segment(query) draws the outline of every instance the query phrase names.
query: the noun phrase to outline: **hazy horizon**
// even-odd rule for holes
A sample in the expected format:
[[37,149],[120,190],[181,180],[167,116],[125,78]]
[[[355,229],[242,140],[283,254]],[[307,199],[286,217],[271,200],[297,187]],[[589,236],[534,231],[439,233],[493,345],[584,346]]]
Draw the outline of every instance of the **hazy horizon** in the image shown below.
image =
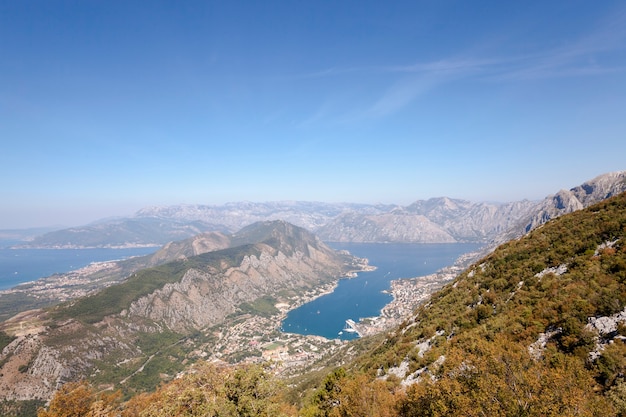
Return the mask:
[[232,201],[221,203],[182,203],[164,204],[160,205],[156,204],[150,204],[138,207],[130,212],[110,213],[105,212],[99,217],[93,218],[87,213],[83,220],[75,219],[75,223],[69,224],[53,224],[31,225],[23,227],[12,227],[4,228],[0,227],[0,231],[15,230],[40,229],[61,229],[87,225],[93,223],[115,219],[131,218],[141,210],[153,207],[198,206],[206,206],[221,207],[234,204],[247,203],[261,204],[282,203],[310,203],[329,204],[384,205],[388,205],[407,206],[418,201],[423,201],[440,198],[446,198],[469,201],[473,203],[500,204],[505,204],[518,201],[539,201],[554,194],[560,190],[556,190],[540,199],[526,199],[506,201],[477,201],[457,198],[452,196],[438,196],[412,200],[403,203],[393,202],[372,202],[350,201],[337,201],[289,200],[255,201],[248,200]]
[[608,172],[624,170],[626,150],[626,4],[616,0],[599,3],[580,1],[477,2],[363,1],[297,3],[268,2],[74,2],[62,0],[49,2],[6,2],[0,6],[0,78],[0,136],[4,139],[0,157],[0,230],[53,225],[78,226],[112,216],[128,216],[145,206],[185,204],[221,205],[227,202],[308,201],[401,204],[443,196],[476,202],[538,200]]

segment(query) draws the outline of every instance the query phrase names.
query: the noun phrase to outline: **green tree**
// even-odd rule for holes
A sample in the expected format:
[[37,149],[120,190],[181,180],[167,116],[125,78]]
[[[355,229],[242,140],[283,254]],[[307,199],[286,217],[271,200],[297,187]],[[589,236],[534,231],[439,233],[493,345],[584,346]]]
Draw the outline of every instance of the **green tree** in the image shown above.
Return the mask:
[[40,417],[117,417],[119,413],[121,393],[117,392],[100,395],[96,395],[90,385],[84,382],[73,382],[63,385],[54,395],[47,409],[39,409],[37,416]]
[[143,417],[164,417],[175,416],[186,417],[287,416],[295,414],[294,410],[284,402],[281,396],[283,385],[259,366],[244,366],[236,368],[223,367],[204,364],[195,368],[187,375],[165,385],[153,393],[136,396],[127,403],[122,417],[138,416]]
[[305,409],[303,412],[306,417],[328,417],[336,415],[336,409],[340,403],[340,396],[343,382],[347,375],[345,369],[341,368],[337,368],[327,375],[320,387],[314,394],[310,404]]

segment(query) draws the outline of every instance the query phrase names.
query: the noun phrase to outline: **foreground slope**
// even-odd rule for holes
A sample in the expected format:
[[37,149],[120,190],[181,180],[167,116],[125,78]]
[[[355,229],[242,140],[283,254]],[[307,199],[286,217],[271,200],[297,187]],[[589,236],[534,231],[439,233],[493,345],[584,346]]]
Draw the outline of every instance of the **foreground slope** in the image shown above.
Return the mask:
[[335,280],[358,267],[351,256],[333,251],[308,232],[285,222],[278,221],[254,224],[232,236],[232,242],[238,246],[187,257],[155,267],[136,272],[123,283],[109,287],[93,295],[69,302],[48,311],[41,310],[25,313],[3,323],[1,327],[5,334],[13,337],[0,354],[0,396],[6,400],[48,399],[61,383],[89,376],[105,387],[127,386],[135,381],[135,389],[152,389],[163,378],[147,381],[136,376],[136,370],[149,362],[171,376],[183,369],[189,351],[195,349],[200,330],[220,323],[226,316],[240,313],[243,306],[262,298],[276,301]]

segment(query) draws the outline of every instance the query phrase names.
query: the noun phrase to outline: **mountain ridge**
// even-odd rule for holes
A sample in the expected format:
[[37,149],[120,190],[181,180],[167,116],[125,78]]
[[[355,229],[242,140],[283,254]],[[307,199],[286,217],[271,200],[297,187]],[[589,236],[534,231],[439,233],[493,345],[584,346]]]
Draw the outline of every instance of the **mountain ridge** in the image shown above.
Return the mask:
[[577,186],[567,189],[563,189],[552,195],[546,197],[524,216],[521,216],[513,227],[496,237],[491,244],[492,247],[523,235],[552,219],[585,208],[626,191],[626,171],[618,171],[600,175]]
[[[140,361],[155,360],[173,370],[182,370],[180,351],[174,347],[181,343],[190,344],[202,329],[218,325],[229,315],[242,314],[242,307],[261,299],[276,303],[307,291],[313,291],[363,267],[362,261],[331,249],[309,232],[281,221],[254,224],[239,232],[235,239],[239,245],[191,256],[183,256],[171,262],[135,272],[123,282],[106,288],[94,294],[66,302],[51,309],[24,312],[0,324],[0,329],[11,338],[0,354],[0,396],[5,400],[47,400],[62,383],[95,373],[107,384],[121,383],[120,375],[131,379],[133,366]],[[224,237],[214,233],[219,241]]]
[[505,203],[470,202],[466,200],[442,197],[416,201],[406,206],[390,204],[325,203],[321,202],[291,201],[257,203],[248,201],[228,203],[221,205],[183,205],[146,207],[137,211],[133,217],[52,232],[38,237],[22,246],[29,247],[114,247],[133,245],[157,245],[210,231],[231,233],[257,221],[283,220],[313,232],[325,241],[350,242],[442,243],[451,242],[501,243],[530,230],[548,219],[592,204],[626,189],[626,170],[601,175],[569,190],[562,190],[539,201],[524,200]]

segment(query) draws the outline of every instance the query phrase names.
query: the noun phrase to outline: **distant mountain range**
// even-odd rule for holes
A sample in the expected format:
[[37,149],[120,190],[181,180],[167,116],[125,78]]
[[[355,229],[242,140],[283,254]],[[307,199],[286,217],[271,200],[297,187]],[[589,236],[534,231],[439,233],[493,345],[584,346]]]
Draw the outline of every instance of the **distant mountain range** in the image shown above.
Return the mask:
[[554,217],[583,208],[626,190],[626,170],[602,175],[570,190],[562,190],[538,202],[525,200],[511,203],[476,203],[464,200],[443,197],[417,201],[407,206],[289,201],[258,203],[248,202],[230,203],[218,206],[208,205],[183,205],[148,207],[137,212],[134,217],[103,221],[85,226],[59,230],[38,236],[23,246],[29,247],[62,248],[156,246],[211,231],[231,233],[255,222],[280,219],[307,229],[326,241],[349,242],[396,242],[419,243],[468,242],[503,242],[526,232]]
[[184,239],[204,232],[226,230],[223,226],[195,220],[181,221],[170,219],[163,219],[152,217],[137,217],[135,218],[123,218],[98,222],[89,225],[52,231],[36,237],[26,243],[18,245],[17,247],[58,248],[115,248],[153,246],[160,246],[171,241]]

